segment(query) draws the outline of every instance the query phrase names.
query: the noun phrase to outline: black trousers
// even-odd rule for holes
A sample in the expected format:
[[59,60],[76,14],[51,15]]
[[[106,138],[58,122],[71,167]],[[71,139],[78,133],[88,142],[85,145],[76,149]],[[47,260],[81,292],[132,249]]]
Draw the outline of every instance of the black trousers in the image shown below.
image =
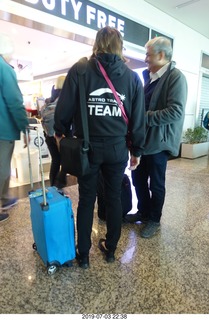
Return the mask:
[[151,155],[147,155],[141,156],[140,163],[136,170],[132,171],[132,178],[136,193],[138,201],[138,209],[142,214],[143,217],[156,222],[160,222],[161,217],[162,213],[162,209],[164,204],[165,196],[166,191],[165,186],[166,170],[168,157],[168,153],[165,151],[159,153]]
[[125,138],[109,138],[105,139],[91,139],[92,152],[90,154],[90,174],[83,177],[78,177],[79,191],[79,201],[77,211],[77,241],[79,253],[84,256],[88,255],[91,247],[91,238],[93,219],[94,208],[96,197],[99,172],[101,170],[103,175],[104,181],[106,212],[106,226],[107,230],[106,235],[106,246],[110,251],[115,251],[121,234],[122,215],[121,196],[121,185],[125,169],[127,165],[128,157],[128,150],[126,144]]
[[46,136],[45,134],[45,140],[49,150],[51,157],[50,174],[49,172],[50,185],[52,186],[56,186],[60,188],[66,186],[66,174],[60,167],[61,162],[60,153],[57,146],[56,141],[56,139],[52,136]]

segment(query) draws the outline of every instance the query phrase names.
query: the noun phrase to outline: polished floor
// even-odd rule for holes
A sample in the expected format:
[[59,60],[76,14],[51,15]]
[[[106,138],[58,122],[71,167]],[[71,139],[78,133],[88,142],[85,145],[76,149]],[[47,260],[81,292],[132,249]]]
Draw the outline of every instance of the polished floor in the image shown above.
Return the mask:
[[[97,246],[98,240],[105,235],[105,224],[99,221],[95,212],[94,224],[92,234],[92,249],[90,255],[90,269],[84,270],[79,268],[75,260],[72,267],[60,268],[54,275],[49,276],[44,265],[36,252],[32,248],[33,239],[30,218],[30,209],[26,187],[11,188],[11,192],[16,193],[21,197],[17,206],[10,210],[10,219],[0,225],[0,314],[7,314],[170,314],[204,314],[206,318],[209,313],[209,161],[207,156],[194,160],[189,160],[180,158],[169,161],[167,173],[167,191],[160,231],[156,236],[150,239],[143,239],[139,237],[140,224],[123,224],[122,235],[116,253],[116,261],[110,265],[105,262]],[[72,199],[74,213],[76,216],[77,194],[77,184],[66,189]]]

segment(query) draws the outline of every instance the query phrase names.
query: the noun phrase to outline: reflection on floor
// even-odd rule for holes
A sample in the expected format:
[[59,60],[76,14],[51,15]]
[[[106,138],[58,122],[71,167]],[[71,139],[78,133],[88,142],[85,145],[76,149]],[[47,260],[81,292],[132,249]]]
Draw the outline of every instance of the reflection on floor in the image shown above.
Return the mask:
[[[46,268],[41,261],[38,255],[32,248],[33,239],[31,229],[29,203],[26,190],[22,193],[23,197],[17,206],[10,210],[10,219],[0,225],[0,237],[1,241],[0,252],[0,314],[47,314],[51,313],[62,314],[92,313],[101,314],[120,313],[137,314],[184,314],[209,314],[209,208],[209,198],[208,187],[209,175],[208,156],[194,160],[178,159],[169,161],[167,173],[167,192],[160,233],[151,239],[142,239],[139,235],[140,224],[124,224],[121,238],[116,254],[116,262],[108,265],[103,259],[97,247],[98,240],[105,235],[105,224],[100,222],[95,214],[94,224],[92,234],[92,249],[90,255],[90,269],[86,270],[80,269],[74,260],[72,268],[61,268],[52,276],[47,275]],[[77,195],[77,185],[66,188],[73,201],[73,210],[76,215]]]

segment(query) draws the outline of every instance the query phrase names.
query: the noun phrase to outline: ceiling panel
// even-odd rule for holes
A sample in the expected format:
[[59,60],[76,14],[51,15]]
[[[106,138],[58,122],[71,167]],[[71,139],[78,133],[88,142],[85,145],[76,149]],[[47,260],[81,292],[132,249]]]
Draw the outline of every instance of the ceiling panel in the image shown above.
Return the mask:
[[209,11],[209,0],[143,0],[176,19],[191,28],[209,39],[209,17],[208,19]]

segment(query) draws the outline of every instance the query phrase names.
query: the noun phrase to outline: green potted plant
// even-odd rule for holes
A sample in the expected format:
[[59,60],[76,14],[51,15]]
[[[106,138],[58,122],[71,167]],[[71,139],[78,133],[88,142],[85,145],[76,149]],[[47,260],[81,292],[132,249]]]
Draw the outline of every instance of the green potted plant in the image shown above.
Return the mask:
[[181,150],[181,157],[192,159],[207,155],[208,153],[209,146],[208,137],[208,132],[204,127],[198,126],[193,128],[189,128],[184,132],[183,136],[183,140]]

